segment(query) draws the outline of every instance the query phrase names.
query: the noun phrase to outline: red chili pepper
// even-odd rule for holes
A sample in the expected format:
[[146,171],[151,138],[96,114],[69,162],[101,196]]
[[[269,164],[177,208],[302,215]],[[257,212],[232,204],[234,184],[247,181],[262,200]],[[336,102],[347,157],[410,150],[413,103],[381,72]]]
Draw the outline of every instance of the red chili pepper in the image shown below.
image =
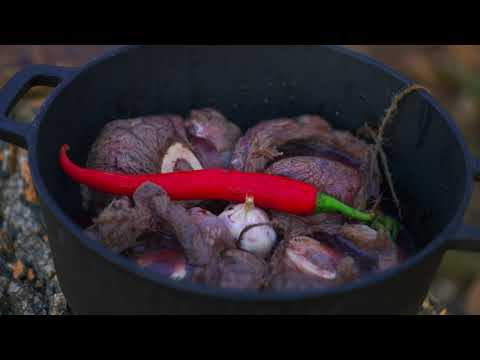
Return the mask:
[[398,228],[395,220],[372,213],[366,213],[353,208],[324,193],[318,192],[314,186],[285,177],[260,173],[250,173],[221,169],[196,170],[164,174],[138,175],[128,175],[117,173],[112,173],[79,167],[67,157],[68,145],[62,145],[60,152],[60,164],[65,173],[75,181],[97,191],[110,194],[131,197],[138,188],[145,182],[151,182],[163,188],[173,200],[222,200],[242,203],[248,195],[253,197],[256,205],[262,208],[303,216],[324,212],[342,214],[348,218],[388,229]]
[[317,196],[316,188],[308,184],[283,177],[258,173],[248,173],[230,170],[220,169],[197,170],[164,174],[130,175],[111,173],[90,169],[82,168],[71,162],[67,155],[68,144],[61,147],[60,158],[60,164],[62,168],[73,180],[97,191],[115,195],[132,196],[139,186],[146,182],[152,182],[163,188],[173,200],[222,200],[242,203],[248,195],[253,196],[256,204],[260,207],[300,215],[309,215],[315,212]]

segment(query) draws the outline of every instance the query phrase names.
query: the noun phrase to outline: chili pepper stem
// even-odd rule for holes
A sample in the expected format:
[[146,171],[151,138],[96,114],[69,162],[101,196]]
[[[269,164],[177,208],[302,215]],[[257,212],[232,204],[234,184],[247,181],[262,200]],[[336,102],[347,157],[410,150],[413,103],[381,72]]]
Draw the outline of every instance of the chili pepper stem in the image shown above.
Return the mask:
[[376,216],[374,213],[368,213],[360,211],[351,207],[328,195],[320,192],[317,196],[316,207],[316,213],[339,213],[343,215],[351,220],[355,220],[367,223],[371,223],[375,220]]
[[352,220],[360,221],[369,225],[376,230],[384,229],[389,234],[392,241],[395,241],[400,231],[400,225],[397,221],[390,217],[374,213],[363,212],[351,207],[328,195],[320,192],[317,196],[316,207],[316,213],[339,213]]

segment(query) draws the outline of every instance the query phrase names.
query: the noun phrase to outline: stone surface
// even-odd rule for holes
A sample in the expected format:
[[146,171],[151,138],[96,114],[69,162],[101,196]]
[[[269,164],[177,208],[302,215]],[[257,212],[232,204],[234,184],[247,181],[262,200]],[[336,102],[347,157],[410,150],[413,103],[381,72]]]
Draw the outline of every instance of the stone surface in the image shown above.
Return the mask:
[[[0,217],[1,221],[0,232],[0,314],[7,315],[66,315],[70,313],[64,296],[59,285],[46,232],[41,220],[37,205],[26,196],[25,191],[29,186],[24,181],[29,178],[21,175],[21,167],[17,167],[18,171],[10,176],[6,176],[0,180]],[[24,162],[25,153],[19,152],[18,162]]]

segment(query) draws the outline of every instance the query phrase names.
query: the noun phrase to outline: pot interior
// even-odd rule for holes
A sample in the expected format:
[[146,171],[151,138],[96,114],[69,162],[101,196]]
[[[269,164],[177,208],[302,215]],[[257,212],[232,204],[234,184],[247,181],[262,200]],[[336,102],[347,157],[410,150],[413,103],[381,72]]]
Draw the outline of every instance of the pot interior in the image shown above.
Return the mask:
[[[374,64],[329,47],[311,46],[213,46],[209,47],[147,46],[130,48],[115,56],[106,58],[85,70],[54,99],[38,129],[37,155],[40,174],[49,193],[65,213],[75,220],[81,218],[81,199],[79,187],[63,174],[56,161],[60,146],[66,142],[72,146],[71,156],[74,161],[84,165],[89,147],[107,122],[117,119],[164,113],[177,113],[185,116],[193,108],[215,107],[245,130],[260,121],[309,113],[322,115],[336,128],[354,131],[366,123],[377,124],[390,103],[393,95],[406,85],[403,81]],[[443,115],[421,95],[413,94],[402,103],[397,116],[386,133],[389,145],[386,149],[395,186],[402,204],[403,222],[412,233],[417,248],[423,247],[449,223],[459,210],[466,190],[466,165],[462,145]]]

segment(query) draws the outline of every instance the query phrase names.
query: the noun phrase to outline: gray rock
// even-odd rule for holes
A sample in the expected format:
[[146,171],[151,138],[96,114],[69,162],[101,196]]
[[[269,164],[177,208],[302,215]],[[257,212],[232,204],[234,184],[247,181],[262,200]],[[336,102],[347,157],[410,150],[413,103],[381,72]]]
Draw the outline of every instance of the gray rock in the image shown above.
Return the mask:
[[12,281],[9,286],[6,292],[7,302],[10,307],[10,313],[16,315],[48,315],[48,306],[43,296],[29,286],[16,281]]
[[2,275],[0,277],[0,296],[4,294],[5,293],[7,288],[8,288],[10,282],[10,278]]
[[[0,314],[7,315],[66,315],[70,314],[65,297],[62,292],[57,278],[50,248],[48,242],[44,240],[45,230],[36,205],[26,202],[23,197],[24,183],[21,174],[17,173],[7,178],[0,179],[0,218],[4,221],[0,222]],[[33,269],[34,278],[26,276],[14,280],[10,266],[19,260],[24,264],[26,269]]]
[[67,315],[69,312],[67,305],[66,299],[62,293],[55,293],[50,299],[50,303],[49,314],[52,315]]
[[23,259],[26,263],[32,264],[34,271],[41,280],[47,281],[54,277],[56,273],[55,270],[50,248],[46,242],[38,235],[25,236],[23,232],[18,234],[15,245],[17,258]]
[[15,173],[4,181],[2,185],[2,190],[1,194],[2,202],[2,207],[5,205],[14,203],[21,199],[24,185],[24,183],[20,173]]
[[5,314],[3,315],[9,314],[9,310],[8,297],[7,299],[6,293],[10,283],[10,274],[6,272],[3,272],[0,264],[0,315]]
[[0,229],[0,259],[3,259],[3,261],[12,262],[15,256],[15,246],[13,238],[5,231],[4,231]]
[[34,213],[31,208],[22,202],[21,200],[17,200],[17,201],[13,203],[9,203],[4,207],[3,212],[4,221],[7,228],[17,231],[27,236],[37,234],[42,231],[42,227],[34,215]]
[[62,293],[58,279],[56,275],[55,276],[45,283],[45,294],[50,298],[54,296],[54,295],[58,293]]

